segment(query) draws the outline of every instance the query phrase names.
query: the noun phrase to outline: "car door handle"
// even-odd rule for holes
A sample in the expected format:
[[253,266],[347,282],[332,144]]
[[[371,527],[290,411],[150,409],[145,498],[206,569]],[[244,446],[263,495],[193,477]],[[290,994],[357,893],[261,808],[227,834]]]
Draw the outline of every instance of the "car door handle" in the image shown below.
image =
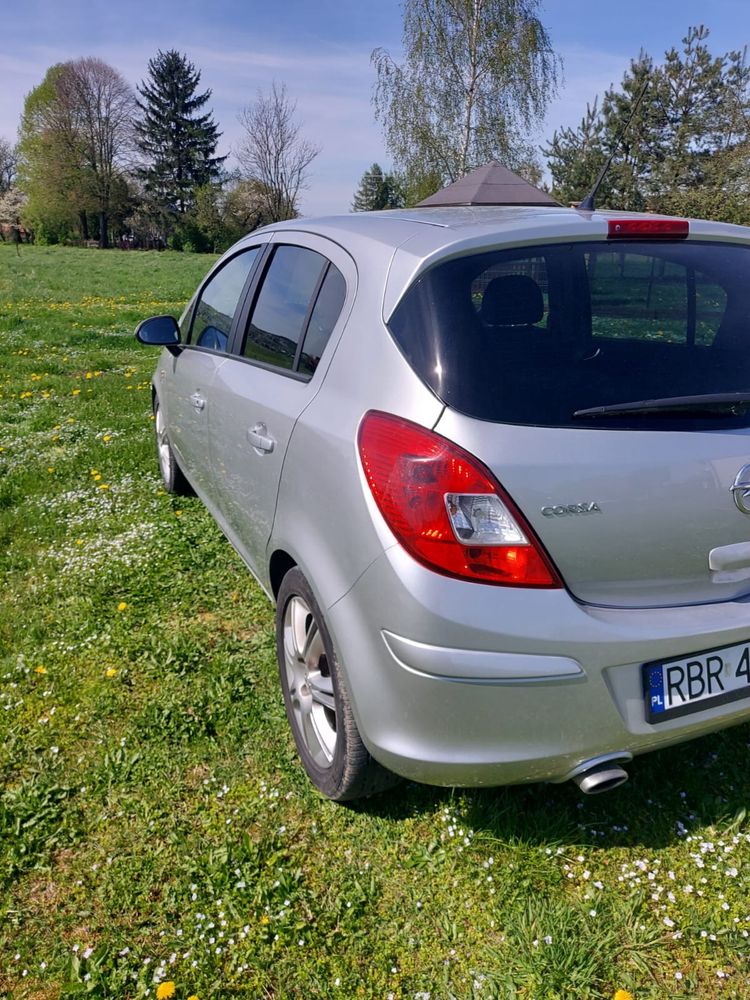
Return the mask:
[[191,395],[190,399],[193,406],[196,410],[201,411],[205,408],[206,402],[204,398],[198,393],[195,393]]
[[247,436],[250,443],[258,452],[269,453],[273,451],[275,443],[274,439],[268,435],[267,429],[265,423],[259,423],[247,431]]

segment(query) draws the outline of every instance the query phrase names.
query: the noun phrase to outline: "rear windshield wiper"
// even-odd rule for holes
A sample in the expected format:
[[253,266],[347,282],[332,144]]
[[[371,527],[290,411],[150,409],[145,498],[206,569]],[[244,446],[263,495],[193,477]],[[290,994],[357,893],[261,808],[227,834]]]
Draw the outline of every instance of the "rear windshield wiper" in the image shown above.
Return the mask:
[[739,392],[679,396],[636,401],[588,408],[575,411],[573,417],[577,418],[584,417],[594,418],[598,417],[625,416],[642,414],[687,415],[742,416],[746,415],[750,406],[750,394]]

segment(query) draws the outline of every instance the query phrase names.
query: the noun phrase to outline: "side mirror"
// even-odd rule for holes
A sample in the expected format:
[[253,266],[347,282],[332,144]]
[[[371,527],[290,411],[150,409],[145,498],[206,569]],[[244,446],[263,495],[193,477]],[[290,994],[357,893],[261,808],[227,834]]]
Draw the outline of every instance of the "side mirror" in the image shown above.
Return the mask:
[[172,347],[180,344],[181,340],[180,331],[177,323],[172,315],[163,315],[146,319],[137,326],[135,333],[136,339],[141,343],[152,346],[161,346]]

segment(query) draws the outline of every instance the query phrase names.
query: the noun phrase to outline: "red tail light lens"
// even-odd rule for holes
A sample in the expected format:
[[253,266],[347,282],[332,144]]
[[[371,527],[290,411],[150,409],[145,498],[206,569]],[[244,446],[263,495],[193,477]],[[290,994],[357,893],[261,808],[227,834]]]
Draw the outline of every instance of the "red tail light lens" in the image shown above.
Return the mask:
[[477,459],[442,436],[404,419],[373,410],[362,419],[358,439],[359,451],[364,473],[379,510],[400,544],[419,562],[446,575],[493,584],[550,588],[563,586],[553,566],[516,507],[491,474]]
[[685,220],[661,219],[609,219],[608,224],[608,238],[612,239],[653,238],[686,238],[689,234],[689,222]]

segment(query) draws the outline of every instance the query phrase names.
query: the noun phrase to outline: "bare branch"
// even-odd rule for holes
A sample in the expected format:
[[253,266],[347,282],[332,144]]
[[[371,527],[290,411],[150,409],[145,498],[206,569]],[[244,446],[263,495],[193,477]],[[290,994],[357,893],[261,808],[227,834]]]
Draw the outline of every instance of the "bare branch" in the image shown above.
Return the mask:
[[301,124],[295,120],[296,102],[289,99],[285,84],[277,85],[274,81],[269,94],[258,93],[257,101],[243,109],[238,118],[246,134],[236,153],[247,179],[255,181],[264,193],[266,214],[273,222],[298,216],[298,195],[307,185],[308,169],[321,148],[302,137]]

